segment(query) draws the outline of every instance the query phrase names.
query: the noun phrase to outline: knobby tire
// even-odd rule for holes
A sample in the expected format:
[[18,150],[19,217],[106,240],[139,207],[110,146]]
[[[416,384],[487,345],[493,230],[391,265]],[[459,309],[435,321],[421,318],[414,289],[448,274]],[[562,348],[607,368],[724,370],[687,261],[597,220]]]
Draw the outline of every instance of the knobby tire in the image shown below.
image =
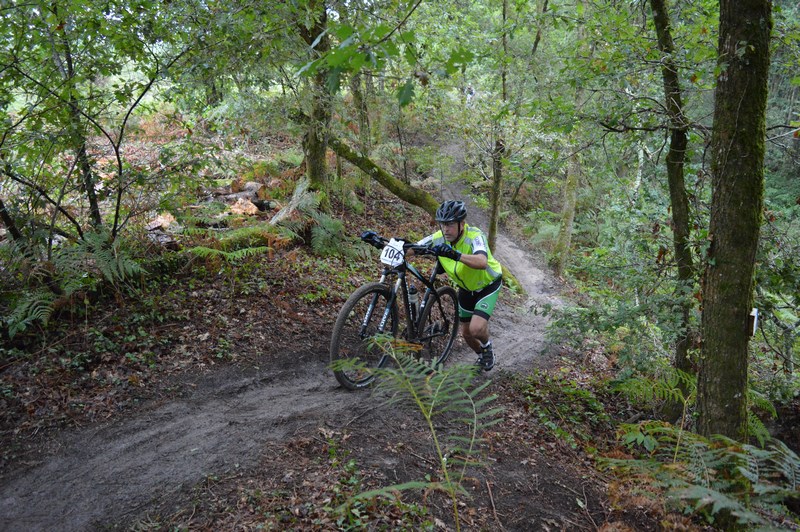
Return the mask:
[[458,308],[457,293],[452,287],[444,286],[437,289],[438,298],[431,297],[420,318],[419,339],[423,346],[421,353],[422,359],[429,363],[434,363],[437,368],[444,364],[451,351],[458,333],[458,320],[457,316]]
[[[384,284],[375,282],[365,285],[357,289],[347,300],[340,311],[333,329],[330,348],[330,359],[337,381],[347,389],[354,390],[368,386],[375,380],[374,370],[385,366],[389,357],[373,340],[378,333],[377,329],[391,296],[391,289]],[[390,315],[385,327],[384,333],[396,337],[398,329],[399,315],[396,300],[392,305]],[[361,331],[370,304],[377,295],[376,304],[369,318],[366,329]]]

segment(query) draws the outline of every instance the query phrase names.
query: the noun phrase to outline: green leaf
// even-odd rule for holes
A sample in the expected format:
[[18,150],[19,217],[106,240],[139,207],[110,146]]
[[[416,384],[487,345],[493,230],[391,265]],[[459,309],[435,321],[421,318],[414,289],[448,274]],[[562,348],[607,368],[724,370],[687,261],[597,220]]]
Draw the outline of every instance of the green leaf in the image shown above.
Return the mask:
[[473,61],[475,54],[470,50],[460,46],[459,48],[452,50],[448,59],[446,62],[446,71],[449,76],[457,72],[463,67],[468,65]]
[[337,67],[330,70],[326,79],[326,88],[330,94],[337,94],[340,88],[341,75],[344,70],[345,69]]
[[401,107],[405,107],[413,101],[415,92],[414,89],[414,83],[412,79],[408,79],[403,86],[401,86],[397,93],[398,101]]

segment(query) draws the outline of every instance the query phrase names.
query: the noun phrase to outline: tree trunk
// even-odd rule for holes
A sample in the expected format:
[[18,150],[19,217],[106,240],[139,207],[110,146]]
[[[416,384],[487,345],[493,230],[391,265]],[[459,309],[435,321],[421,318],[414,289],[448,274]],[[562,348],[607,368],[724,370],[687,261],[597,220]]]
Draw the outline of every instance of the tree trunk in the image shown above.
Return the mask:
[[[307,123],[307,130],[303,140],[303,145],[306,161],[306,169],[310,182],[310,188],[314,190],[325,191],[327,187],[327,166],[326,162],[327,138],[331,116],[331,98],[326,85],[328,69],[319,67],[314,74],[311,86],[312,100],[311,120]],[[314,0],[309,4],[309,9],[315,18],[310,28],[300,23],[300,34],[308,46],[314,48],[309,51],[315,58],[329,51],[330,43],[327,34],[327,11],[324,1]]]
[[0,220],[6,228],[14,241],[22,240],[22,234],[18,228],[11,215],[8,211],[1,197],[0,200]]
[[[78,99],[70,93],[68,114],[69,118],[68,127],[71,143],[75,151],[76,158],[82,179],[82,187],[85,191],[89,206],[89,216],[92,224],[97,227],[102,226],[102,217],[95,189],[96,181],[87,149],[88,144],[81,114],[78,105]],[[70,44],[67,38],[68,32],[64,31],[60,36],[52,35],[52,60],[55,67],[61,74],[67,84],[71,83],[75,76],[73,59]],[[61,27],[68,27],[67,21],[61,19],[57,5],[53,4],[53,14],[59,22]],[[57,49],[56,40],[61,43],[62,52]]]
[[[577,194],[581,171],[581,164],[577,146],[577,134],[573,133],[571,138],[574,149],[568,160],[566,179],[564,186],[564,201],[562,207],[559,232],[551,260],[549,262],[556,275],[561,276],[564,272],[569,254],[574,223],[574,219],[577,206]],[[583,90],[578,86],[575,95],[575,108],[580,109],[583,99]],[[578,25],[578,42],[585,42],[585,30],[583,25]],[[579,50],[578,54],[588,57],[591,53],[584,44],[583,50]],[[585,0],[578,0],[582,4],[585,9]]]
[[772,25],[770,0],[720,0],[719,71],[716,89],[711,151],[712,196],[708,259],[704,277],[702,326],[703,345],[698,384],[698,430],[702,435],[721,434],[744,441],[747,434],[748,319],[753,299],[753,279],[763,206],[766,97],[769,62],[769,42]]
[[[488,238],[490,248],[495,249],[499,212],[502,195],[503,156],[505,151],[505,143],[503,137],[503,132],[501,127],[497,127],[497,135],[494,148],[492,152],[492,173],[493,177],[491,193],[491,206],[489,219]],[[502,92],[501,96],[504,103],[508,101],[507,86],[507,80],[506,59],[508,52],[508,42],[506,29],[508,13],[508,0],[503,0],[502,13],[503,28],[502,33],[502,45],[503,49],[501,75],[501,80]]]
[[[688,354],[691,335],[691,327],[689,322],[692,306],[691,300],[688,296],[694,289],[694,267],[689,241],[690,236],[689,209],[684,176],[684,165],[687,142],[687,125],[683,112],[682,97],[677,68],[673,57],[674,46],[671,34],[670,22],[665,0],[651,0],[651,4],[659,49],[662,53],[662,75],[666,105],[670,126],[670,143],[666,161],[672,216],[673,242],[678,274],[677,298],[680,302],[680,331],[676,339],[674,368],[687,373],[694,373]],[[669,417],[674,418],[682,412],[682,405],[676,403],[667,408]],[[688,396],[689,390],[682,386],[684,397]]]
[[404,183],[376,165],[373,161],[366,157],[357,153],[338,138],[331,135],[329,139],[329,146],[333,151],[346,160],[363,171],[399,198],[411,204],[421,208],[433,216],[439,205],[439,201],[425,191]]
[[362,90],[362,76],[360,72],[352,75],[350,79],[350,88],[353,99],[353,104],[355,112],[358,129],[359,149],[363,155],[369,156],[371,151],[371,143],[370,124],[367,104],[366,99]]
[[497,138],[494,149],[492,153],[492,167],[493,177],[491,193],[490,212],[488,233],[489,249],[497,249],[495,245],[498,225],[499,209],[502,198],[502,181],[503,167],[502,160],[505,148],[502,138]]
[[578,152],[574,152],[570,157],[568,165],[564,191],[564,200],[562,208],[560,228],[550,264],[557,276],[562,276],[565,269],[570,247],[577,202],[577,194],[580,177],[580,164]]

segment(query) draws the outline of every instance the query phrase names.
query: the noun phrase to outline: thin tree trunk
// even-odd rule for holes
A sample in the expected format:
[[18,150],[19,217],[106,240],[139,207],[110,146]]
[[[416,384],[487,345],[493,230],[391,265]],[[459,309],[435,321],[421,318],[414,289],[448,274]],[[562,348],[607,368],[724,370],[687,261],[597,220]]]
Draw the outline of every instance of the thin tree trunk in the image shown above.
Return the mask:
[[[581,166],[579,154],[577,150],[577,135],[573,132],[571,144],[575,146],[575,151],[570,155],[564,189],[564,200],[562,208],[559,232],[550,263],[556,275],[560,276],[564,273],[569,254],[574,223],[574,219],[577,206],[577,193],[581,172]],[[583,89],[577,88],[575,96],[575,108],[579,109],[583,99]],[[578,25],[578,42],[584,42],[585,38],[583,25]],[[578,0],[584,5],[585,0]]]
[[[84,129],[83,120],[78,107],[78,101],[74,95],[70,95],[68,112],[69,120],[68,126],[71,142],[74,148],[82,180],[82,187],[85,191],[89,206],[89,216],[93,225],[97,227],[102,226],[102,217],[95,189],[96,181],[87,149],[88,143]],[[70,44],[67,39],[67,33],[65,29],[60,39],[63,56],[63,60],[56,44],[56,35],[51,35],[52,58],[55,68],[59,71],[66,82],[70,83],[75,75],[74,66]],[[68,27],[67,21],[60,19],[57,4],[53,4],[53,14],[62,27]]]
[[553,252],[553,257],[550,264],[557,276],[563,275],[565,269],[570,247],[577,202],[577,194],[580,177],[581,167],[579,158],[579,154],[575,151],[569,158],[564,190],[564,200],[562,208],[561,221],[558,236]]
[[[488,238],[490,248],[494,249],[496,240],[500,205],[502,198],[503,157],[505,150],[505,142],[503,136],[503,132],[501,127],[497,127],[497,135],[494,148],[492,152],[492,173],[493,177],[491,197],[491,205],[489,221]],[[506,26],[508,15],[508,0],[503,0],[502,13],[503,28],[502,33],[502,44],[503,50],[501,74],[502,93],[501,96],[504,103],[508,101],[507,84],[507,75],[506,60],[508,52],[508,40]]]
[[495,245],[498,227],[499,209],[502,200],[503,166],[502,160],[505,149],[502,138],[497,138],[492,154],[492,169],[493,177],[491,193],[490,215],[489,219],[488,238],[490,249],[496,249]]
[[10,234],[13,240],[17,241],[22,239],[23,235],[18,228],[14,220],[8,211],[1,197],[0,200],[0,219]]
[[[535,55],[542,37],[542,31],[541,27],[542,27],[541,21],[539,21],[537,30],[533,46],[532,45],[531,56]],[[548,7],[548,0],[544,0],[540,13],[542,15],[546,14]]]
[[[692,305],[689,293],[694,290],[695,275],[690,245],[689,204],[685,187],[684,164],[687,145],[687,124],[683,113],[682,96],[677,68],[673,58],[674,50],[669,16],[665,0],[651,0],[651,4],[659,49],[662,53],[662,75],[666,105],[670,126],[670,143],[666,161],[672,216],[673,242],[678,274],[677,298],[680,302],[680,331],[676,339],[674,368],[687,373],[694,373],[688,354],[692,334],[690,320]],[[682,412],[682,404],[675,402],[667,408],[669,417],[674,418]],[[681,385],[684,398],[689,392],[687,386]]]
[[402,181],[406,184],[410,184],[410,177],[408,173],[408,168],[406,151],[403,142],[403,135],[402,124],[403,112],[402,108],[398,108],[398,118],[395,125],[396,129],[402,164]]
[[769,42],[772,25],[770,0],[721,0],[718,63],[720,70],[716,89],[711,150],[712,196],[708,259],[704,277],[702,326],[703,345],[698,384],[698,430],[702,435],[721,434],[744,441],[747,435],[748,322],[753,299],[755,260],[762,218],[764,187],[765,120],[769,63]]
[[366,99],[362,90],[362,76],[360,72],[350,77],[350,88],[353,99],[353,103],[358,127],[359,149],[363,155],[369,156],[371,151],[371,137],[369,115]]

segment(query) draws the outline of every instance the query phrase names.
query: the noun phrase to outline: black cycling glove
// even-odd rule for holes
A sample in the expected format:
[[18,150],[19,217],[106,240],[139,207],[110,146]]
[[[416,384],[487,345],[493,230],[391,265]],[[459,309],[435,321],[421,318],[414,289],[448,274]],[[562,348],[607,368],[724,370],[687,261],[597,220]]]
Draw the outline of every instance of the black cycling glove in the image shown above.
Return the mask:
[[461,257],[462,253],[449,245],[445,243],[434,245],[432,249],[438,257],[444,257],[455,261],[459,261]]

